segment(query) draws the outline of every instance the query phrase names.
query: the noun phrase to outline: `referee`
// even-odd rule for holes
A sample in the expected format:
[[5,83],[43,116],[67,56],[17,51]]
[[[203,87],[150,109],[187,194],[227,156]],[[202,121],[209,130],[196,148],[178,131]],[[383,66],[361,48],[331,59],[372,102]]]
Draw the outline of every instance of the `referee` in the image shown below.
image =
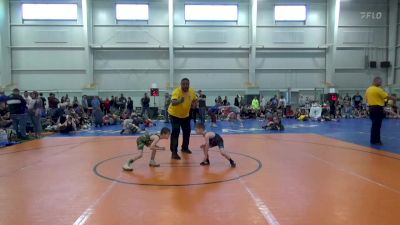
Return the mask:
[[382,145],[381,139],[380,132],[381,127],[384,116],[384,111],[385,101],[392,98],[381,88],[382,83],[382,79],[379,77],[375,77],[371,86],[367,89],[366,94],[366,99],[368,104],[370,117],[372,123],[370,139],[370,143],[374,145]]
[[177,160],[181,159],[177,152],[178,150],[178,144],[181,127],[182,128],[183,136],[182,148],[181,151],[187,154],[191,154],[191,152],[188,147],[189,147],[190,135],[191,130],[190,121],[190,110],[192,105],[197,102],[197,98],[196,93],[194,89],[190,88],[190,82],[188,78],[183,78],[181,81],[181,86],[175,89],[172,94],[171,99],[171,103],[168,109],[169,114],[172,127],[172,131],[170,145],[170,149],[172,153],[171,158]]

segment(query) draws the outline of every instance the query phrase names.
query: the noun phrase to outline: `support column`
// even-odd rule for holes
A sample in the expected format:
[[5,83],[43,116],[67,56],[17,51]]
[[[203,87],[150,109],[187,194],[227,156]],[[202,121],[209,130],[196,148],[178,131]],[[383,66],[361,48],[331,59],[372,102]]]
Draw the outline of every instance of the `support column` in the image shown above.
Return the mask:
[[328,47],[326,51],[326,69],[325,84],[325,88],[331,85],[334,85],[333,81],[333,77],[335,74],[335,64],[336,52],[338,36],[339,18],[340,10],[340,0],[327,0],[327,23],[326,42]]
[[256,54],[257,34],[257,0],[252,0],[250,4],[251,10],[251,20],[249,21],[251,26],[250,27],[250,35],[249,64],[249,77],[248,81],[251,86],[255,86],[256,76],[255,77],[256,69]]
[[167,87],[171,90],[173,90],[174,86],[174,4],[173,0],[168,0],[168,4],[169,26],[169,87]]
[[87,81],[86,88],[93,88],[95,84],[93,70],[94,72],[94,65],[93,52],[91,48],[91,46],[93,42],[93,16],[92,18],[93,9],[92,0],[82,0],[82,11],[83,19],[82,17],[83,27],[84,40],[86,65],[85,71],[86,70]]
[[398,14],[399,0],[390,0],[389,3],[389,25],[388,54],[388,59],[391,63],[392,65],[388,70],[388,85],[392,85],[395,84],[396,80],[396,67],[399,65],[396,65],[397,42],[398,22]]
[[10,33],[9,14],[9,0],[0,0],[0,88],[6,88],[12,84],[11,63]]

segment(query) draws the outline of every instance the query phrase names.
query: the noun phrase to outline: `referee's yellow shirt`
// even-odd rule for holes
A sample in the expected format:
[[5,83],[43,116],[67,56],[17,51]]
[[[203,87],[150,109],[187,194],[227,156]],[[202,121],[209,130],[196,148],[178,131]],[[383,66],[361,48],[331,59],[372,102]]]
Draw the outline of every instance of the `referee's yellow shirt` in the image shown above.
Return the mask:
[[384,106],[385,104],[385,100],[388,96],[388,94],[381,88],[376,86],[372,86],[368,88],[366,92],[366,96],[367,102],[369,106]]
[[197,100],[196,92],[193,88],[189,88],[188,92],[184,93],[181,88],[182,87],[179,87],[174,90],[172,94],[171,99],[176,100],[178,100],[184,97],[184,102],[178,105],[172,105],[171,103],[168,109],[168,113],[172,116],[180,118],[185,118],[189,117],[189,115],[191,107],[193,101]]

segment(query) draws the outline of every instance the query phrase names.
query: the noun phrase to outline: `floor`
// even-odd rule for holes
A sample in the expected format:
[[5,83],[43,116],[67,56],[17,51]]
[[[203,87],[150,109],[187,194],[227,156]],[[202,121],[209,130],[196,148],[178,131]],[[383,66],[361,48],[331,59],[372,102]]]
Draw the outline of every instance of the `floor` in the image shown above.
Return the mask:
[[[290,225],[316,224],[387,225],[398,225],[400,220],[398,210],[400,206],[400,155],[394,153],[400,151],[399,121],[387,120],[384,124],[383,132],[386,152],[368,145],[368,120],[354,120],[326,123],[300,122],[289,120],[285,121],[286,130],[282,133],[266,132],[258,128],[261,121],[246,121],[244,129],[239,130],[238,125],[224,122],[216,130],[224,135],[226,149],[237,163],[237,168],[230,168],[228,162],[216,151],[211,151],[209,167],[201,167],[202,154],[199,149],[202,139],[194,134],[191,139],[192,155],[183,155],[182,161],[171,161],[169,151],[159,151],[156,160],[162,164],[160,168],[148,168],[149,151],[145,151],[145,157],[134,165],[134,172],[122,172],[121,167],[124,162],[137,153],[135,149],[135,137],[117,135],[119,127],[110,127],[78,133],[72,136],[55,136],[0,149],[0,225],[11,225],[65,225],[109,225],[126,224],[161,225],[216,224],[245,225],[249,224]],[[168,146],[168,141],[162,141],[161,146]],[[161,128],[159,124],[151,130]]]

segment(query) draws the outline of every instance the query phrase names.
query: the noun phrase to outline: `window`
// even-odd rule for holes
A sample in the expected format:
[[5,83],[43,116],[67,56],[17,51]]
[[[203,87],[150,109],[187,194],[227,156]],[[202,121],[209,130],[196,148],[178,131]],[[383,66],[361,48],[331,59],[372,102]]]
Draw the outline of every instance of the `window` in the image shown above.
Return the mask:
[[23,20],[78,20],[77,4],[22,4],[22,16]]
[[185,4],[185,20],[188,21],[237,21],[238,19],[238,5],[191,5],[187,4],[186,6]]
[[147,21],[149,18],[149,9],[148,4],[116,4],[116,19],[119,20],[138,20]]
[[275,5],[275,21],[305,21],[306,19],[306,6],[304,5]]

